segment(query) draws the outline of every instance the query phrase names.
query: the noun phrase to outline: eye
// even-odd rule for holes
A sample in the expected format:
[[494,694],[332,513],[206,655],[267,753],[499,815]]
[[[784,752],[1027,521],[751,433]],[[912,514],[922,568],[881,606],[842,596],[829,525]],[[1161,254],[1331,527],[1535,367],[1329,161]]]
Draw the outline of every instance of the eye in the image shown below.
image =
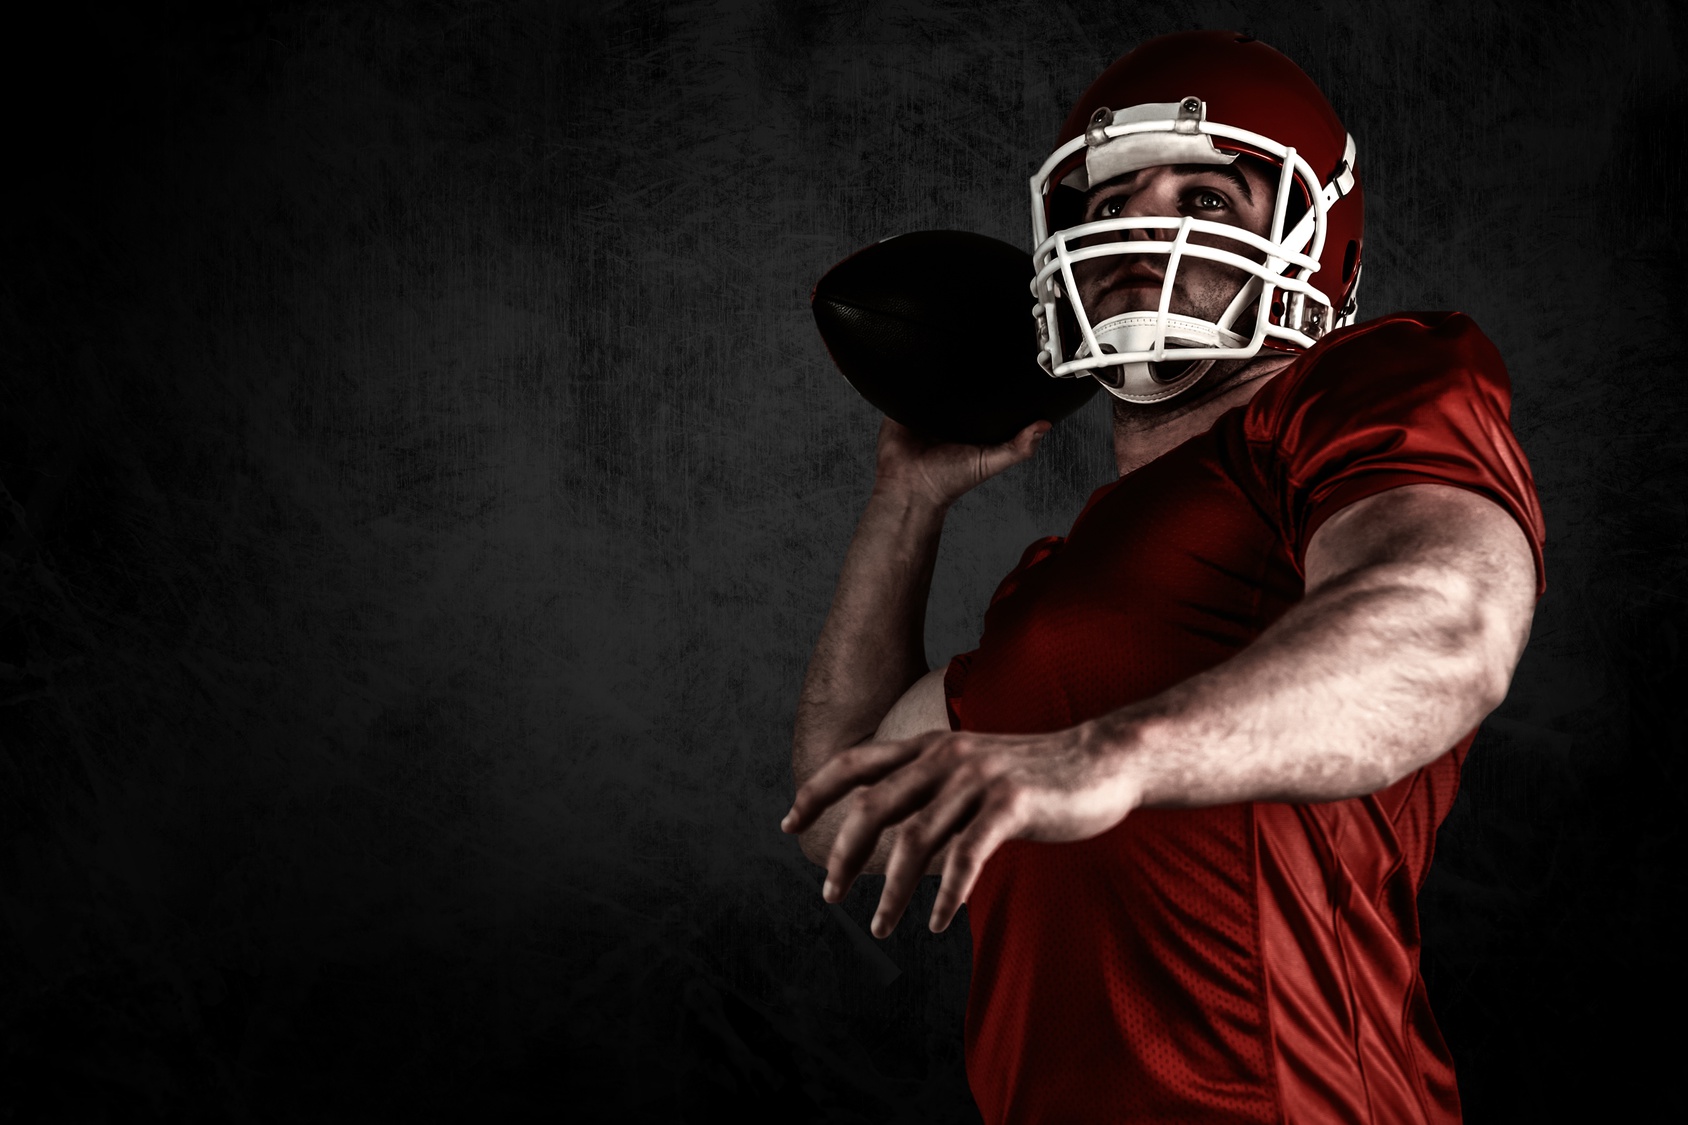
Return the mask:
[[1230,209],[1230,200],[1221,193],[1211,188],[1196,188],[1187,197],[1193,209],[1204,211],[1220,211]]
[[1087,217],[1087,221],[1096,221],[1120,217],[1129,199],[1129,193],[1116,191],[1092,202]]

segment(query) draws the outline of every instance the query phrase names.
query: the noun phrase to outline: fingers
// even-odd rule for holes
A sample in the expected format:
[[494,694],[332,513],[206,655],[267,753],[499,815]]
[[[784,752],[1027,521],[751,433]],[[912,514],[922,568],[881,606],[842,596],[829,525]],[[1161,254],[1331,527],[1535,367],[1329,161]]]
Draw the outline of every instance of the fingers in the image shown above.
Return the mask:
[[1006,469],[1029,459],[1034,455],[1043,438],[1053,426],[1048,420],[1040,420],[1029,425],[1008,441],[994,446],[980,447],[979,462],[979,477],[981,481]]
[[[828,864],[828,876],[823,888],[823,898],[830,902],[841,901],[874,853],[884,832],[930,802],[943,786],[957,759],[957,749],[942,737],[914,740],[920,755],[854,796],[851,808],[834,841]],[[903,834],[898,832],[898,845]]]
[[1053,425],[1047,419],[1033,422],[1008,441],[993,445],[935,442],[923,438],[887,417],[882,424],[876,459],[876,489],[903,491],[930,502],[946,506],[985,480],[1032,457],[1043,437]]
[[983,775],[975,760],[961,766],[950,775],[927,807],[901,823],[886,869],[886,880],[871,928],[876,937],[885,937],[895,928],[932,860],[971,820],[980,806],[979,779]]
[[1046,420],[1040,420],[1030,424],[1009,440],[997,446],[986,448],[1002,451],[1005,456],[1011,456],[1014,464],[1026,460],[1034,455],[1042,440],[1052,428],[1052,423]]
[[931,932],[939,933],[947,929],[960,907],[968,898],[984,865],[1001,844],[1022,832],[1028,823],[1030,814],[1030,794],[1017,787],[1004,786],[986,800],[976,817],[954,840],[945,863],[940,886],[929,921]]
[[789,834],[801,833],[813,825],[826,810],[858,786],[869,784],[900,766],[920,752],[920,741],[869,743],[841,752],[826,763],[797,790],[792,807],[781,821],[781,830]]
[[[886,868],[886,882],[870,928],[881,939],[894,929],[934,856],[949,847],[930,921],[932,932],[944,931],[970,893],[984,865],[1005,840],[1032,832],[1038,839],[1081,839],[1108,825],[1077,806],[1051,820],[1054,796],[1071,788],[1054,775],[1071,767],[1034,740],[1028,750],[1027,738],[936,732],[913,739],[859,746],[838,755],[804,784],[781,826],[787,832],[803,832],[830,807],[849,796],[849,807],[829,852],[823,896],[828,903],[842,900],[890,827],[898,826]],[[1028,775],[1026,762],[1038,763]]]

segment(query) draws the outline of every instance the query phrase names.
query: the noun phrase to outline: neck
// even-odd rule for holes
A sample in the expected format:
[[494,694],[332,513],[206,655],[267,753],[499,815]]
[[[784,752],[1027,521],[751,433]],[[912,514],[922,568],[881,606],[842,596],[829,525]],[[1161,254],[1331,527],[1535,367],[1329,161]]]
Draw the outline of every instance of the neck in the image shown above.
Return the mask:
[[1248,402],[1268,380],[1293,362],[1296,356],[1276,353],[1240,360],[1217,362],[1195,388],[1171,402],[1146,406],[1117,400],[1113,404],[1113,444],[1120,476],[1124,476],[1162,456],[1185,441],[1206,431],[1223,412]]

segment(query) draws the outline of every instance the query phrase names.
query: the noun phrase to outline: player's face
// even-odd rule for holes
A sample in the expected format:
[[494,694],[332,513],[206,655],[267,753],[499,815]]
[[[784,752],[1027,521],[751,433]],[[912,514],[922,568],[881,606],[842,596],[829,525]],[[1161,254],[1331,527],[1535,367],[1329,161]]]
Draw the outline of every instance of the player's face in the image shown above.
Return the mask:
[[[1104,182],[1086,194],[1084,223],[1114,218],[1186,216],[1241,227],[1261,235],[1269,233],[1277,184],[1246,159],[1227,165],[1165,165],[1148,168]],[[1074,265],[1074,276],[1092,325],[1122,313],[1157,309],[1168,260],[1166,252],[1110,255]],[[1178,267],[1169,311],[1216,322],[1248,276],[1241,271],[1209,260],[1184,256]],[[1090,236],[1084,243],[1171,241],[1176,230],[1130,230]],[[1218,236],[1194,234],[1189,242],[1215,246],[1254,260],[1265,258],[1239,242]]]

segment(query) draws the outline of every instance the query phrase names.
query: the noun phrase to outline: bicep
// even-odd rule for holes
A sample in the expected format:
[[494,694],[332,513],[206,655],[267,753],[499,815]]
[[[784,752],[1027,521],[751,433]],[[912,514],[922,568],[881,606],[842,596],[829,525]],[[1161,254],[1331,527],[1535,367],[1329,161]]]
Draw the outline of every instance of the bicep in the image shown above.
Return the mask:
[[879,725],[873,737],[873,741],[879,741],[910,738],[934,731],[948,731],[950,727],[944,689],[946,665],[928,672],[907,689],[887,713]]
[[1420,586],[1462,605],[1481,617],[1487,633],[1516,660],[1527,637],[1536,599],[1536,558],[1517,520],[1497,502],[1473,491],[1446,485],[1415,484],[1377,493],[1343,508],[1318,528],[1308,545],[1305,558],[1306,592],[1310,596],[1327,587],[1373,574],[1380,580]]

